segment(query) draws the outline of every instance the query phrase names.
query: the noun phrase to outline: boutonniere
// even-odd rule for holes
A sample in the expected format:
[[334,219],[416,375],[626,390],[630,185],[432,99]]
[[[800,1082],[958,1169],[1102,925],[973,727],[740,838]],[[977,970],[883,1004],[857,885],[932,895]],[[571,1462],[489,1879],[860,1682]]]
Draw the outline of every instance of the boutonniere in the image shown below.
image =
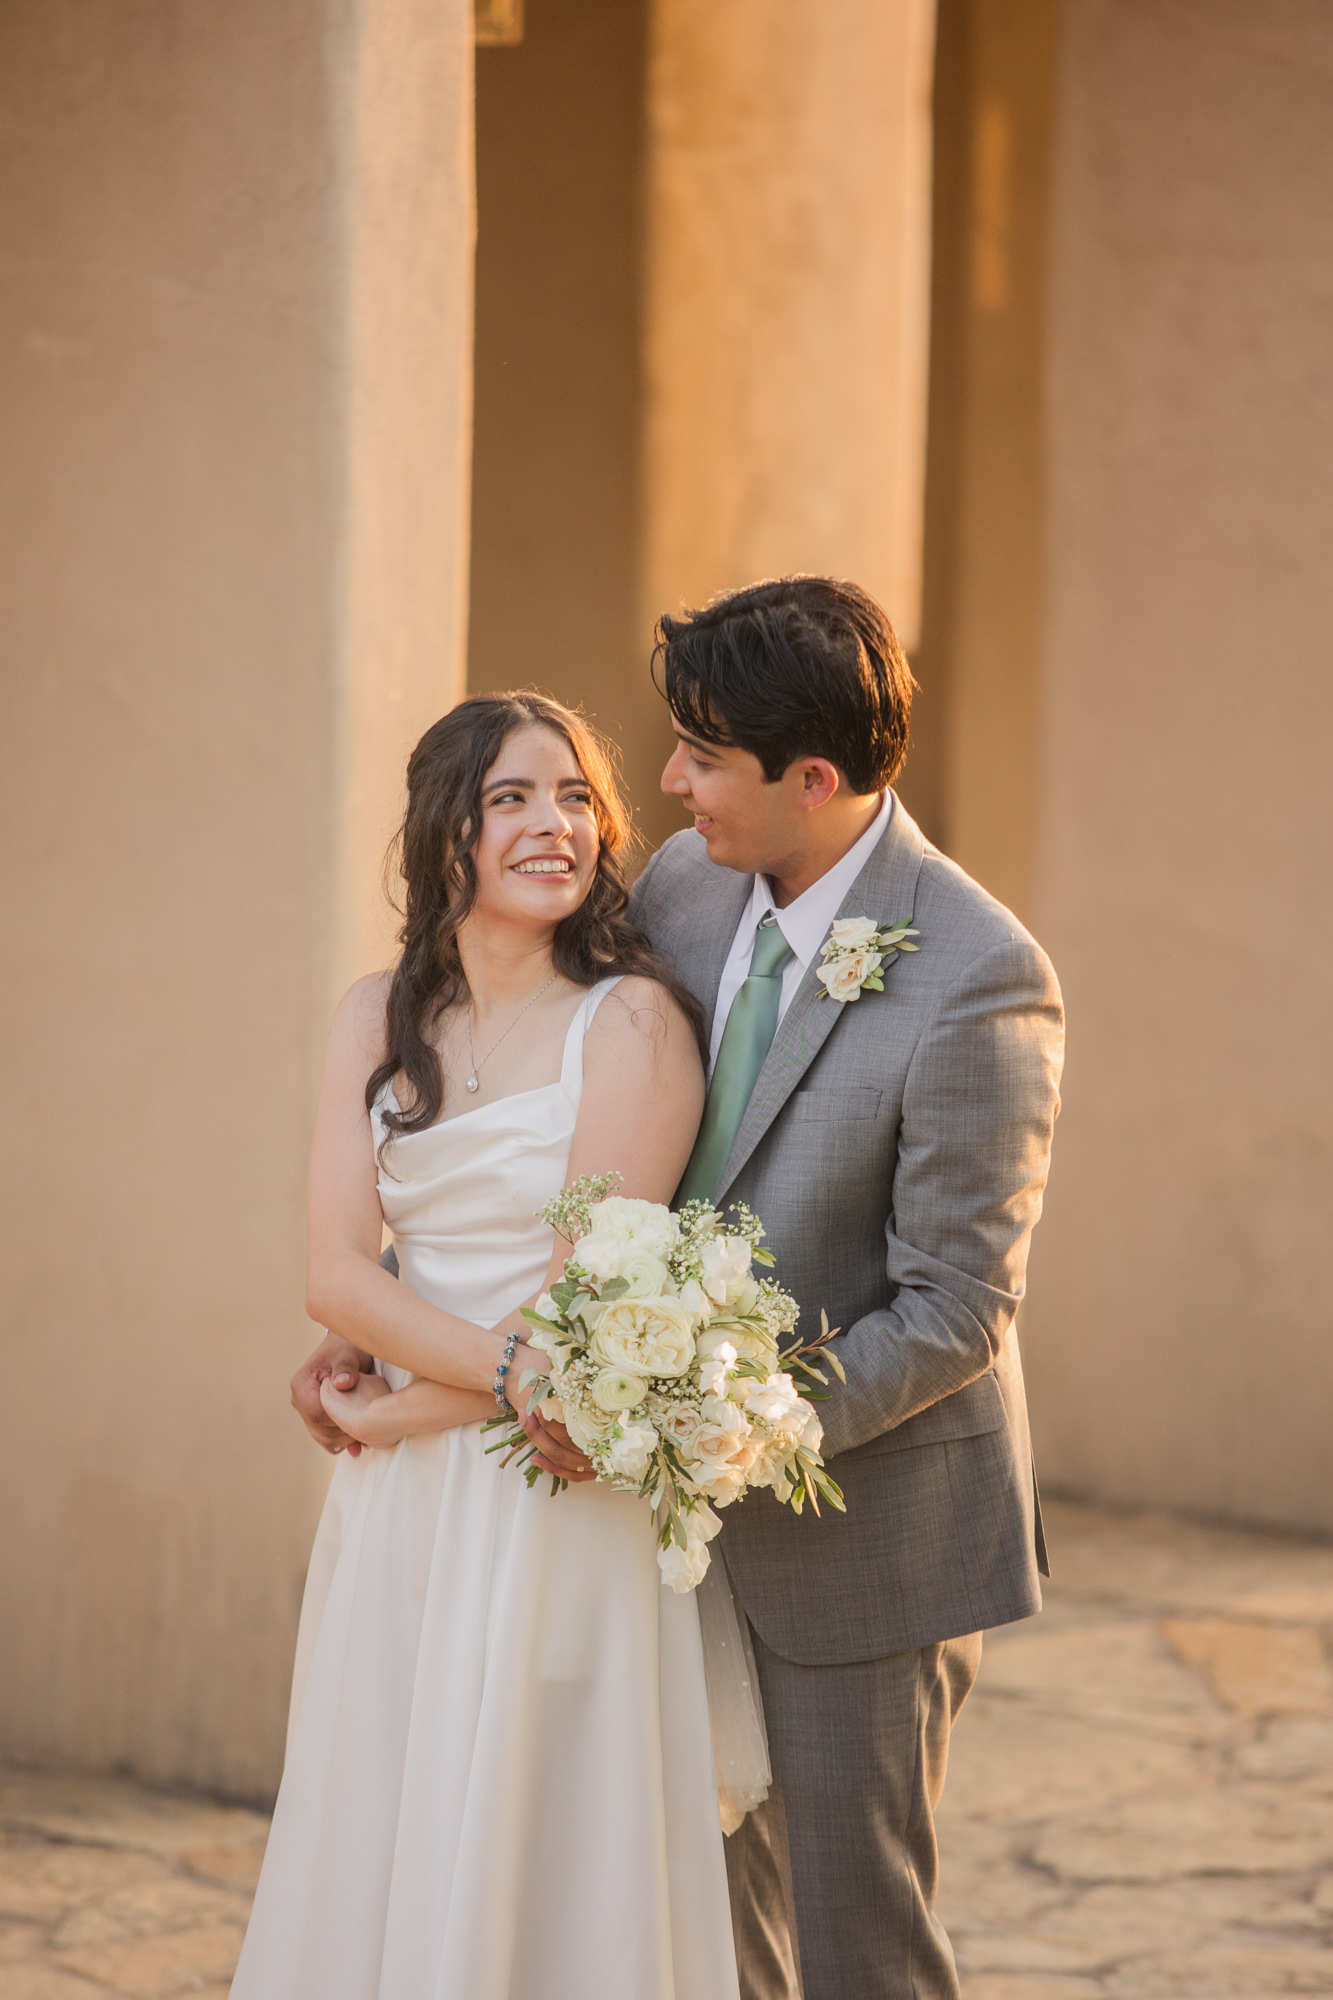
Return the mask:
[[857,1001],[864,990],[883,991],[882,967],[900,952],[914,953],[920,948],[906,940],[919,935],[905,920],[880,928],[875,920],[868,918],[845,918],[834,921],[829,938],[821,948],[822,963],[815,974],[825,987],[818,998],[830,997],[841,1003]]

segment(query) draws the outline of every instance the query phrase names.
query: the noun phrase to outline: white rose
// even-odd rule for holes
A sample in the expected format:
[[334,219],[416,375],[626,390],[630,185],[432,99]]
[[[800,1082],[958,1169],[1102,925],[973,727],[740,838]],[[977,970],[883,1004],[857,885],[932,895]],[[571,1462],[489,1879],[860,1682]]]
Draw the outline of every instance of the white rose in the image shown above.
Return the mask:
[[701,1358],[713,1358],[723,1345],[730,1347],[737,1356],[748,1358],[766,1366],[770,1372],[777,1357],[777,1343],[764,1329],[755,1327],[738,1327],[733,1323],[722,1321],[708,1328],[698,1337],[697,1350]]
[[749,1281],[752,1253],[750,1244],[744,1238],[720,1235],[706,1245],[702,1254],[702,1285],[709,1298],[719,1307],[733,1303]]
[[537,1297],[535,1309],[541,1316],[554,1322],[558,1322],[561,1317],[561,1310],[549,1292],[544,1292]]
[[745,1470],[736,1464],[725,1464],[720,1466],[703,1468],[695,1477],[694,1484],[717,1507],[724,1507],[731,1504],[744,1492],[747,1482]]
[[862,948],[818,967],[816,977],[824,983],[830,997],[843,1003],[858,1000],[865,981],[882,962],[881,954]]
[[606,1454],[607,1463],[616,1475],[640,1480],[646,1471],[658,1443],[658,1434],[651,1424],[640,1421],[622,1424],[619,1436],[613,1437]]
[[797,1439],[797,1444],[799,1448],[813,1454],[819,1455],[824,1435],[822,1422],[813,1406],[800,1397],[796,1406],[804,1415],[804,1425]]
[[642,1403],[645,1389],[645,1378],[637,1372],[606,1368],[595,1378],[590,1389],[592,1400],[600,1410],[613,1413],[634,1408]]
[[701,1423],[690,1448],[691,1461],[709,1467],[732,1463],[748,1451],[750,1442],[745,1417],[734,1405],[709,1396],[704,1403]]
[[841,946],[855,947],[868,944],[877,933],[879,926],[876,920],[864,917],[838,919],[833,922],[830,934],[831,940]]
[[750,1415],[760,1417],[772,1423],[780,1423],[800,1398],[791,1377],[785,1373],[776,1373],[769,1376],[764,1384],[752,1388],[747,1405]]
[[783,1472],[792,1457],[792,1448],[779,1437],[770,1441],[756,1457],[748,1470],[748,1484],[757,1487],[771,1487]]
[[701,1423],[700,1412],[688,1405],[678,1405],[665,1408],[655,1417],[661,1434],[669,1439],[681,1454],[688,1454]]
[[677,1300],[665,1297],[639,1299],[619,1298],[604,1309],[590,1344],[590,1352],[602,1366],[669,1378],[684,1375],[694,1361],[693,1320]]
[[706,1393],[701,1402],[701,1416],[704,1422],[715,1425],[730,1432],[742,1434],[747,1432],[746,1420],[743,1414],[730,1400]]

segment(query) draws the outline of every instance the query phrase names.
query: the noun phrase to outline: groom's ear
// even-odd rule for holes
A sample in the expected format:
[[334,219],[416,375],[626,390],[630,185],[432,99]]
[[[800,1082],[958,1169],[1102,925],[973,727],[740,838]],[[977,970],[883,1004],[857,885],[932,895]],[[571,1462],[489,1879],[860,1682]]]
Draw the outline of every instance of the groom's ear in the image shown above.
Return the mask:
[[816,757],[805,757],[797,760],[785,775],[790,782],[794,775],[800,804],[807,809],[814,809],[828,803],[840,788],[842,779],[837,767],[827,759]]

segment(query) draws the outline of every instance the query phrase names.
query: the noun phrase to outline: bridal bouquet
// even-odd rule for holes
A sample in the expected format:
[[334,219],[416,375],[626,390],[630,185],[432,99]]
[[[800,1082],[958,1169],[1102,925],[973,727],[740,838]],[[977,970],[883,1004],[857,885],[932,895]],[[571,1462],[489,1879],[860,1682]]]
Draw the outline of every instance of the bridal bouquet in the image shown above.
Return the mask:
[[[722,1526],[715,1512],[762,1485],[799,1513],[807,1499],[818,1514],[820,1495],[843,1511],[842,1493],[823,1468],[814,1382],[826,1384],[822,1359],[842,1378],[825,1314],[820,1337],[804,1346],[791,1339],[799,1313],[795,1301],[769,1278],[754,1276],[752,1265],[772,1266],[759,1220],[743,1204],[729,1210],[730,1225],[704,1201],[690,1201],[676,1214],[660,1204],[616,1196],[617,1176],[584,1176],[544,1208],[541,1215],[572,1247],[561,1278],[524,1315],[534,1329],[529,1342],[549,1356],[550,1375],[525,1374],[519,1388],[543,1390],[542,1414],[563,1423],[604,1484],[638,1492],[656,1512],[662,1579],[678,1592],[696,1588],[710,1564],[707,1544]],[[523,1461],[535,1450],[510,1418],[496,1418],[508,1430],[496,1446]]]

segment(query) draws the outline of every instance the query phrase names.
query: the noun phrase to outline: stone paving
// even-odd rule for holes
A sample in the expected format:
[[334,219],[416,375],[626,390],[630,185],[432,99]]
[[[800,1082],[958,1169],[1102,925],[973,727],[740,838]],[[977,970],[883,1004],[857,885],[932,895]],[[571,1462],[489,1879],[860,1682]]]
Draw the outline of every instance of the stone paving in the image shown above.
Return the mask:
[[[1057,1574],[1043,1618],[989,1636],[980,1682],[959,1723],[940,1830],[945,1872],[941,1911],[956,1943],[966,2000],[1223,2000],[1230,1997],[1333,1992],[1333,1548],[1058,1505],[1048,1510]],[[110,1779],[0,1771],[0,2000],[153,2000],[226,1995],[267,1830],[263,1815]]]
[[1333,1547],[1057,1505],[1047,1511],[1056,1574],[1042,1618],[988,1635],[981,1679],[958,1724],[939,1824],[944,1875],[939,1908],[956,1946],[965,2000],[1200,2000],[1333,1991]]

